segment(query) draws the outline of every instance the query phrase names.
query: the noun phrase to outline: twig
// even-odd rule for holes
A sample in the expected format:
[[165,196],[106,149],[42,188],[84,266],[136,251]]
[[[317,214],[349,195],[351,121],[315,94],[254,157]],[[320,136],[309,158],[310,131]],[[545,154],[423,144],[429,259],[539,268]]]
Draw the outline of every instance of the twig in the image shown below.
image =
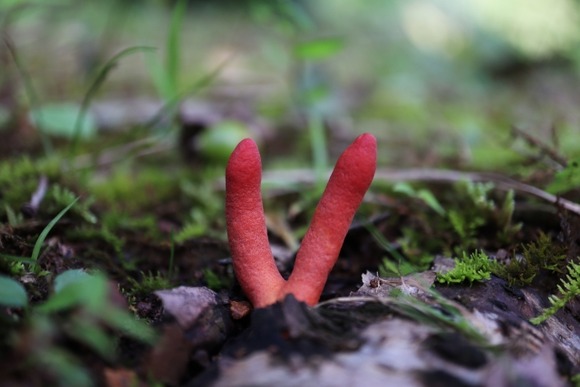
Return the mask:
[[46,194],[48,186],[48,181],[47,177],[43,175],[40,178],[37,188],[34,193],[33,193],[29,202],[24,204],[21,208],[21,212],[25,217],[30,218],[36,215],[38,211],[40,204],[44,198]]
[[[482,172],[466,172],[450,170],[434,169],[378,169],[375,175],[375,182],[380,181],[390,182],[405,181],[457,182],[462,181],[485,182],[492,182],[498,190],[513,190],[519,193],[526,194],[548,202],[575,214],[580,216],[580,204],[558,197],[536,187],[523,183],[519,182],[501,174]],[[263,183],[277,186],[293,184],[314,184],[316,180],[314,173],[310,170],[304,169],[299,170],[283,171],[272,171],[263,173]]]
[[159,136],[151,136],[128,143],[106,149],[97,154],[88,154],[75,157],[71,163],[67,167],[68,170],[80,170],[86,168],[93,167],[102,168],[128,158],[141,157],[171,150],[173,145],[166,141],[160,141]]
[[512,135],[520,137],[530,145],[540,150],[541,153],[548,156],[551,159],[563,167],[567,166],[567,159],[563,156],[559,154],[556,150],[550,147],[539,139],[520,129],[515,126],[511,126]]

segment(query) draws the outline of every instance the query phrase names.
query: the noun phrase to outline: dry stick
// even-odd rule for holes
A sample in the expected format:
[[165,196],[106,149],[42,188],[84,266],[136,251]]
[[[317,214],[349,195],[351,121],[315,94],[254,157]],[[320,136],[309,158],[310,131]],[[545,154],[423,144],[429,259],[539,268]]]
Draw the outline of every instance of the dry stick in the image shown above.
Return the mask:
[[46,176],[42,175],[39,180],[38,186],[35,191],[32,195],[30,201],[26,203],[21,207],[21,211],[24,216],[29,218],[35,216],[38,211],[40,205],[46,194],[48,187],[48,180]]
[[561,155],[554,149],[535,137],[513,125],[512,124],[511,131],[514,136],[521,137],[525,141],[531,146],[539,149],[541,153],[548,156],[549,158],[563,167],[567,166],[567,161],[565,157]]
[[166,142],[160,142],[158,136],[151,136],[146,138],[134,141],[124,144],[107,148],[99,153],[76,156],[73,162],[66,166],[67,170],[79,170],[91,167],[100,168],[105,167],[126,159],[131,158],[142,157],[157,153],[170,151],[174,148],[173,144]]
[[[506,190],[511,190],[530,195],[560,207],[575,214],[580,215],[580,204],[558,197],[536,187],[523,183],[519,182],[501,174],[482,172],[466,172],[450,170],[432,169],[378,169],[375,175],[375,181],[395,182],[404,181],[414,181],[457,182],[461,181],[490,182],[494,183],[497,189]],[[315,180],[314,174],[308,170],[294,170],[292,171],[278,171],[270,173],[266,172],[263,179],[267,184],[272,184],[280,182],[290,183],[313,184]]]
[[[503,190],[512,190],[528,194],[563,208],[580,216],[580,205],[571,201],[564,199],[558,197],[536,187],[523,183],[517,181],[503,175],[494,173],[465,172],[461,172],[449,170],[421,170],[393,171],[390,172],[385,170],[377,173],[378,179],[391,180],[452,181],[465,181],[493,182],[496,188]],[[406,180],[404,175],[408,175]]]

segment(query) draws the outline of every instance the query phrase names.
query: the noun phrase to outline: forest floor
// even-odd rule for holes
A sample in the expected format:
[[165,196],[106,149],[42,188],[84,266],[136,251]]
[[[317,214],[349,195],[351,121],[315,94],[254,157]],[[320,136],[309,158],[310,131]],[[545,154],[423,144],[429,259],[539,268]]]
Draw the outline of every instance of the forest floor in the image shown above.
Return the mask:
[[[550,35],[538,26],[539,35],[524,34],[520,47],[490,24],[494,18],[453,19],[486,2],[455,2],[456,13],[425,2],[316,2],[228,2],[223,8],[183,1],[114,1],[43,6],[24,1],[0,2],[0,340],[0,385],[5,386],[524,386],[580,386],[580,143],[578,138],[580,95],[577,42],[538,54],[524,52]],[[232,149],[245,136],[256,140],[264,163],[262,189],[269,241],[278,268],[286,279],[335,159],[362,132],[371,132],[378,140],[378,166],[374,179],[353,221],[318,304],[310,307],[291,296],[267,308],[253,308],[234,275],[226,231],[223,170]],[[427,33],[426,14],[438,33]],[[234,4],[247,4],[233,13]]]
[[[92,384],[114,386],[139,384],[152,385],[297,385],[302,380],[331,386],[339,375],[325,369],[331,363],[352,380],[372,386],[383,380],[399,380],[410,385],[439,385],[445,381],[489,385],[501,380],[511,386],[519,380],[546,386],[567,385],[577,373],[580,356],[577,288],[579,281],[577,270],[579,222],[575,204],[500,174],[430,169],[378,169],[375,180],[344,243],[338,263],[329,278],[319,307],[309,308],[291,298],[266,309],[254,311],[234,279],[224,228],[222,168],[207,174],[197,174],[199,160],[187,161],[175,151],[145,157],[125,171],[110,170],[106,163],[80,173],[57,157],[11,156],[0,163],[0,179],[5,213],[0,238],[3,290],[1,379],[9,386]],[[307,170],[266,171],[264,196],[271,243],[279,267],[285,276],[290,272],[293,254],[318,198],[315,174]],[[377,352],[373,361],[385,369],[378,375],[365,367],[357,370],[341,356],[363,356],[377,339],[377,332],[385,336],[381,348],[390,348],[389,353]],[[546,321],[530,323],[548,309],[554,294],[568,302]],[[392,356],[409,356],[414,367],[402,367]],[[407,345],[399,342],[403,338],[391,330],[408,332]],[[438,360],[425,360],[424,352],[432,351]],[[500,371],[497,366],[508,359],[512,366]],[[402,324],[396,327],[376,329],[382,324]],[[464,356],[475,356],[474,364],[465,361]],[[273,140],[263,146],[280,146]]]

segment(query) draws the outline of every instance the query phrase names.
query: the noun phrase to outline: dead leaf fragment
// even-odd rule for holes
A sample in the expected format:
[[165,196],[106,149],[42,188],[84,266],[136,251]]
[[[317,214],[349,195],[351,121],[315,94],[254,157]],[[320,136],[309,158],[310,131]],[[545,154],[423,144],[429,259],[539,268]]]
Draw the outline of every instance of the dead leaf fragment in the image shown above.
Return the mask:
[[132,387],[143,386],[144,384],[140,382],[138,377],[134,371],[127,369],[122,368],[118,369],[108,368],[104,370],[104,375],[107,387]]
[[177,288],[157,291],[155,293],[161,300],[165,309],[173,316],[184,330],[190,328],[203,313],[208,309],[218,305],[218,298],[217,293],[206,287],[190,287],[182,286]]
[[249,302],[245,301],[231,301],[230,306],[230,311],[231,315],[234,320],[238,320],[243,318],[249,314],[251,310],[251,306]]

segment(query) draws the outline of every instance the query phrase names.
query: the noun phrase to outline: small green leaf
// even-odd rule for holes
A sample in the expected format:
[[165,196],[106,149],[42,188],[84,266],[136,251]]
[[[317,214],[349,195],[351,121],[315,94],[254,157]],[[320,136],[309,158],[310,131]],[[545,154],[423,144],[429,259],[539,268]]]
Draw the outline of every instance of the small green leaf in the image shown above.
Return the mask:
[[424,189],[415,190],[411,185],[405,182],[401,182],[396,184],[393,188],[393,192],[402,193],[412,198],[417,198],[426,203],[429,207],[440,215],[444,216],[446,212],[437,199],[430,190]]
[[0,253],[0,258],[7,261],[17,262],[29,264],[35,264],[35,261],[34,261],[27,257],[23,257]]
[[405,276],[417,272],[417,267],[409,262],[407,261],[403,261],[395,262],[385,257],[379,267],[380,275],[383,277],[394,277]]
[[98,322],[94,320],[81,317],[78,314],[77,317],[72,319],[69,323],[66,328],[68,334],[92,349],[105,359],[109,360],[113,360],[115,353],[115,343],[114,338],[105,331],[104,327],[100,326]]
[[118,329],[125,333],[127,335],[146,343],[153,343],[156,337],[155,332],[150,326],[139,320],[129,313],[123,310],[115,308],[109,308],[100,315],[106,323],[113,328]]
[[410,197],[415,197],[416,195],[416,191],[409,183],[403,182],[398,182],[400,183],[396,183],[393,187],[393,192],[398,193],[402,193]]
[[250,135],[248,129],[243,123],[235,121],[222,121],[206,130],[200,134],[197,143],[198,150],[207,160],[225,165],[232,151],[239,142]]
[[98,311],[107,301],[107,296],[108,286],[106,278],[101,275],[87,275],[85,280],[81,280],[71,281],[60,288],[59,292],[52,295],[47,301],[36,308],[37,310],[48,313],[62,310],[81,305],[91,311]]
[[56,380],[55,384],[61,386],[94,386],[95,384],[89,372],[84,368],[77,358],[70,353],[56,346],[50,346],[40,351],[33,355],[34,361],[40,364],[44,369],[51,370],[54,375]]
[[70,284],[85,281],[89,275],[88,273],[81,269],[72,269],[63,272],[55,277],[54,282],[54,289],[55,293],[59,293],[63,288]]
[[580,187],[580,160],[572,160],[564,169],[560,171],[555,175],[553,180],[551,184],[549,184],[546,190],[551,193],[556,194],[560,194],[573,189]]
[[318,60],[327,58],[339,52],[344,46],[344,42],[341,38],[332,37],[330,38],[323,38],[304,42],[296,46],[294,52],[297,57],[301,59],[314,60]]
[[15,280],[9,277],[5,276],[0,276],[0,305],[11,307],[26,307],[28,304],[28,299],[26,291],[22,284]]
[[444,216],[446,212],[439,202],[430,190],[422,189],[417,192],[417,197],[424,201],[429,207],[439,214],[439,215]]
[[[59,104],[48,104],[31,111],[30,114],[34,122],[41,122],[41,130],[46,134],[72,139],[76,133],[76,124],[77,118],[81,109],[80,105],[69,103],[61,103]],[[87,115],[80,126],[78,134],[81,139],[88,139],[92,138],[96,135],[97,129],[96,123],[94,119],[91,115]]]
[[22,216],[20,213],[16,214],[12,208],[7,204],[5,204],[5,209],[6,215],[8,219],[8,224],[9,222],[10,226],[14,227],[22,223]]

